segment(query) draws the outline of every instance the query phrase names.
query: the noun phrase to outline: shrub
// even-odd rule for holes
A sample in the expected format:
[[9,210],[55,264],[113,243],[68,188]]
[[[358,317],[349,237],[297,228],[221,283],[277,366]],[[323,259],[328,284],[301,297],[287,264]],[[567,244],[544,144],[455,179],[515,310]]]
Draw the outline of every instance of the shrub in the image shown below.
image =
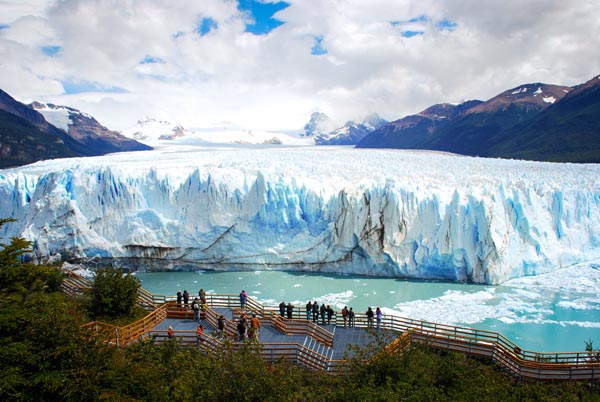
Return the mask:
[[96,316],[102,316],[104,315],[113,317],[118,316],[131,315],[136,304],[137,294],[140,284],[139,280],[132,275],[124,274],[122,270],[108,267],[97,271],[92,291],[91,303],[91,312]]

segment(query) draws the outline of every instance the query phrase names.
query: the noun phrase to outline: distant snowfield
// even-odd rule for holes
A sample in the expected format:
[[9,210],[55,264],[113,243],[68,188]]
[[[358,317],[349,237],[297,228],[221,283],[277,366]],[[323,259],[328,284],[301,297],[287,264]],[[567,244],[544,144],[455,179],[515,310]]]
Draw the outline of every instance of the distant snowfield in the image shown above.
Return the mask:
[[54,160],[0,172],[0,210],[20,221],[6,227],[0,236],[20,235],[35,241],[36,255],[70,260],[113,259],[145,270],[160,266],[183,270],[204,265],[219,269],[289,269],[417,278],[431,278],[495,284],[512,278],[543,273],[600,258],[600,165],[557,164],[467,157],[423,151],[356,149],[345,147],[164,145],[153,151],[114,154],[101,157]]

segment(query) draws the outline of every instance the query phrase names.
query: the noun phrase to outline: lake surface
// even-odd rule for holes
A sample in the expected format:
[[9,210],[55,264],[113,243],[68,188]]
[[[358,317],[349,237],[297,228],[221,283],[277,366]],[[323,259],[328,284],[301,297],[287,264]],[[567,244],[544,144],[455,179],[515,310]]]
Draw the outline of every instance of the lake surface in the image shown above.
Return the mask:
[[476,285],[354,276],[343,276],[274,271],[258,271],[136,272],[143,287],[153,293],[175,297],[177,291],[187,289],[193,296],[202,287],[208,293],[237,294],[243,289],[251,296],[266,305],[277,305],[282,300],[302,307],[308,299],[331,305],[338,311],[346,305],[363,314],[369,306],[381,306],[385,314],[392,314],[435,322],[500,332],[524,349],[539,352],[568,352],[584,351],[586,340],[593,340],[595,348],[600,348],[600,265],[587,264],[563,269],[551,274],[514,279],[497,286]]

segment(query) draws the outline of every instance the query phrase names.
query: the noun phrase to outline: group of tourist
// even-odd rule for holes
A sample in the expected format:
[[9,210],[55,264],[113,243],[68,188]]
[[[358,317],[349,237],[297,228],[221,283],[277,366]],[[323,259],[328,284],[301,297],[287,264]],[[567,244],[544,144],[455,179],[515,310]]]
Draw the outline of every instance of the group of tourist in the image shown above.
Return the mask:
[[373,328],[373,319],[375,316],[376,320],[376,329],[380,331],[383,314],[380,308],[381,307],[377,307],[375,312],[374,313],[372,309],[373,308],[369,307],[365,314],[367,318],[367,328]]
[[[237,325],[238,341],[251,340],[258,340],[260,333],[260,319],[254,314],[249,318],[246,312],[241,312]],[[321,325],[330,325],[333,317],[337,314],[330,306],[323,303],[319,306],[319,302],[309,300],[305,306],[306,320],[311,321],[318,324],[320,319]],[[197,333],[197,338],[200,343],[205,327],[200,322],[205,320],[208,307],[206,296],[206,292],[201,288],[191,304],[191,308],[194,314],[194,321],[198,322]],[[381,327],[383,315],[379,306],[374,312],[371,306],[365,313],[367,321],[367,328],[374,328],[374,320],[376,323],[376,328],[378,331]],[[351,307],[344,306],[340,313],[343,323],[343,327],[355,327],[355,313]],[[279,312],[281,317],[293,319],[293,313],[295,306],[288,302],[282,301],[279,305]],[[177,304],[186,310],[188,308],[190,296],[188,291],[177,291]],[[217,321],[217,336],[223,338],[226,322],[224,316],[220,315]],[[247,308],[248,295],[245,290],[242,290],[239,295],[240,306],[243,311]],[[173,329],[169,326],[168,337],[173,337]]]
[[242,312],[238,321],[237,327],[238,333],[238,341],[246,341],[244,340],[258,341],[260,334],[260,330],[261,326],[260,319],[255,315],[257,314],[252,314],[251,318],[248,321],[247,315]]

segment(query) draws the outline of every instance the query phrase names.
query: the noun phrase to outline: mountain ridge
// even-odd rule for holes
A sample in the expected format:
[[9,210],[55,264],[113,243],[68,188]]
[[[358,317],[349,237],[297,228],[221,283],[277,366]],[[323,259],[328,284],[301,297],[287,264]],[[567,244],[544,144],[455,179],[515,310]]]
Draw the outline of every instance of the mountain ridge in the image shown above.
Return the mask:
[[524,84],[507,90],[485,101],[469,101],[456,106],[445,104],[434,105],[415,115],[410,115],[394,121],[371,133],[357,144],[357,148],[390,148],[435,150],[473,156],[508,158],[519,158],[543,161],[566,162],[600,162],[600,141],[596,139],[600,126],[600,79],[596,77],[587,82],[573,87],[540,83]]
[[[70,107],[34,102],[28,105],[18,101],[0,89],[0,154],[2,158],[0,162],[0,168],[6,168],[24,165],[38,161],[48,159],[83,156],[96,156],[114,152],[144,150],[148,150],[152,148],[125,137],[114,131],[110,130],[99,123],[91,116]],[[44,112],[53,117],[46,117]]]

